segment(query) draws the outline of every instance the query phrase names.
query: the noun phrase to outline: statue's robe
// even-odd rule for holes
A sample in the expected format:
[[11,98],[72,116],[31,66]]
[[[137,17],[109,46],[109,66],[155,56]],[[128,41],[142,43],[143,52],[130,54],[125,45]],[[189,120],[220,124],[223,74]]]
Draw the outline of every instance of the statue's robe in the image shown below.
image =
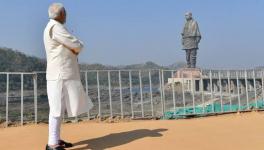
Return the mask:
[[198,45],[200,41],[201,37],[201,35],[199,30],[198,23],[194,20],[192,19],[188,21],[185,24],[184,29],[183,27],[182,38],[182,42],[183,48],[182,48],[183,50],[192,49],[198,49]]

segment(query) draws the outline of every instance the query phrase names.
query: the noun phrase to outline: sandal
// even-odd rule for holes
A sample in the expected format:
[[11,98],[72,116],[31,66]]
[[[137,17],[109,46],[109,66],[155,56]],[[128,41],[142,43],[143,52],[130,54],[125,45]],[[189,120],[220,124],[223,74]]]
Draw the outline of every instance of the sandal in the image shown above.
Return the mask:
[[58,144],[63,147],[66,148],[73,147],[73,144],[71,143],[66,142],[66,141],[61,140],[60,139]]
[[50,145],[46,145],[46,150],[67,150],[65,149],[64,148],[64,147],[60,145],[56,147],[53,147],[55,148],[48,146]]

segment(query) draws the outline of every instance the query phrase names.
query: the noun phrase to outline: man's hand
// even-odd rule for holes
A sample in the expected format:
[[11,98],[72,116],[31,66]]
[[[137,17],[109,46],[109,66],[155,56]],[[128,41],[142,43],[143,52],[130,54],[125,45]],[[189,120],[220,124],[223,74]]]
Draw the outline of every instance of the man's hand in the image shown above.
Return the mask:
[[71,47],[67,47],[67,46],[63,44],[63,46],[69,49],[73,54],[78,55],[79,53],[75,51],[76,50],[69,48]]
[[70,49],[71,50],[73,54],[77,55],[80,54],[74,51],[74,50]]

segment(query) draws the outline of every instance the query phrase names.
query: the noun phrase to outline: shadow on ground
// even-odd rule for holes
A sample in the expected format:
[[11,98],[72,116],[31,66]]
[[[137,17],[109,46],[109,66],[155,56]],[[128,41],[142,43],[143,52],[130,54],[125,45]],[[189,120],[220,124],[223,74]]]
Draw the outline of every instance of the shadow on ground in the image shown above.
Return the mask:
[[102,137],[91,139],[80,141],[76,143],[74,143],[74,146],[85,145],[87,145],[86,146],[79,148],[74,148],[71,150],[85,150],[89,149],[96,150],[101,150],[118,146],[125,144],[126,144],[135,140],[147,137],[160,137],[163,135],[159,132],[163,132],[169,130],[167,129],[157,129],[153,130],[145,129],[137,129],[139,130],[134,130],[125,132],[117,133],[110,134]]

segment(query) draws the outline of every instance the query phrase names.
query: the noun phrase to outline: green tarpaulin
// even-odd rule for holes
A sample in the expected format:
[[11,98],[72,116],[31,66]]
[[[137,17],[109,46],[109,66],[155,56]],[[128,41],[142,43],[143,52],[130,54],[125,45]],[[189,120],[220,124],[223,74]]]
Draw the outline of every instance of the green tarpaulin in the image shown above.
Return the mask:
[[208,104],[208,105],[203,107],[201,106],[190,107],[180,108],[176,108],[176,110],[174,111],[166,111],[164,114],[163,118],[166,119],[174,119],[185,118],[189,116],[203,116],[207,114],[217,113],[228,112],[234,112],[246,110],[249,108],[250,109],[262,109],[264,108],[264,104],[263,100],[257,100],[255,103],[255,101],[248,104],[250,105],[242,105],[239,109],[239,105],[235,105],[225,104],[221,107],[221,104],[219,103]]

